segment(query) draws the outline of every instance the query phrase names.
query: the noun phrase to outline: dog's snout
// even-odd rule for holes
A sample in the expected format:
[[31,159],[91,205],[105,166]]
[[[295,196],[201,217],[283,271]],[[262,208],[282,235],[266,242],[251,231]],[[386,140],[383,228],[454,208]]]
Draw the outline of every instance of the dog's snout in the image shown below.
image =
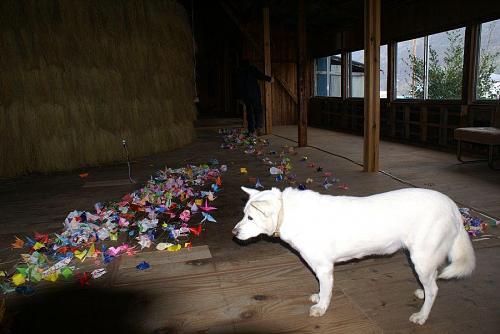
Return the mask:
[[236,236],[238,234],[239,230],[236,228],[235,227],[232,231],[232,234]]

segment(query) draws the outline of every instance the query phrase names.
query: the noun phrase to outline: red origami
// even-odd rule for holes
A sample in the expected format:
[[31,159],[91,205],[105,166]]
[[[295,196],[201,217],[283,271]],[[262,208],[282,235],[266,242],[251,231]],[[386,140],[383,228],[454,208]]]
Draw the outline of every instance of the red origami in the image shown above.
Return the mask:
[[48,243],[50,240],[48,234],[41,234],[35,231],[34,236],[35,240],[41,243]]
[[86,285],[89,285],[89,283],[88,283],[91,278],[91,276],[88,272],[84,272],[83,277],[82,275],[79,279],[79,282],[82,287]]
[[202,230],[202,226],[201,224],[199,225],[195,228],[191,227],[189,227],[190,232],[196,235],[197,236],[199,236]]

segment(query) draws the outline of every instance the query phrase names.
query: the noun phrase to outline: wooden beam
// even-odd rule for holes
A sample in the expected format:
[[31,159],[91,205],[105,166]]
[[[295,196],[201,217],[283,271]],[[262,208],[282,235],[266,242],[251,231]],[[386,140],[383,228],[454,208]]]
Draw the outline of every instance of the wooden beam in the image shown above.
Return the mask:
[[[222,8],[244,36],[250,43],[254,48],[261,58],[264,56],[264,52],[261,47],[244,26],[242,25],[237,17],[229,6],[225,1],[219,1]],[[296,105],[298,102],[298,98],[287,85],[286,83],[274,74],[273,75],[274,79],[276,80],[292,99]]]
[[464,105],[469,105],[475,100],[476,86],[477,61],[479,41],[479,24],[466,26],[464,52],[464,64],[462,84],[462,99]]
[[379,169],[379,152],[380,130],[380,28],[380,16],[381,0],[365,0],[364,5],[365,10],[364,13],[365,31],[364,35],[365,65],[364,114],[364,172],[377,172]]
[[[270,40],[270,26],[269,11],[269,7],[263,7],[263,30],[264,52],[264,71],[266,75],[271,76],[271,63]],[[266,134],[272,134],[272,116],[273,112],[272,107],[272,98],[271,83],[266,81],[264,85],[265,95],[265,130]]]
[[476,98],[476,77],[478,62],[477,63],[480,32],[480,24],[471,24],[466,27],[464,47],[464,64],[462,82],[462,102],[459,126],[469,126],[468,117],[470,104],[472,104]]
[[344,100],[348,98],[348,78],[349,68],[348,53],[344,51],[341,54],[341,98]]
[[396,89],[395,85],[396,81],[396,42],[389,42],[387,48],[387,62],[388,66],[387,73],[387,101],[390,106],[395,99],[396,93]]
[[307,68],[308,59],[307,54],[305,14],[305,7],[304,0],[298,0],[298,81],[297,79],[298,87],[298,107],[299,111],[298,128],[298,143],[300,147],[307,146],[307,105],[308,107],[307,94],[308,90],[306,86],[309,82]]

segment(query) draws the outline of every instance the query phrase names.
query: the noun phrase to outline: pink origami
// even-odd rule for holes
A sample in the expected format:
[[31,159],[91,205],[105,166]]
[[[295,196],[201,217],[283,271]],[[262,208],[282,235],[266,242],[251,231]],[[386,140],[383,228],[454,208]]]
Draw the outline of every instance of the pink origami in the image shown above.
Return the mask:
[[184,210],[179,216],[180,219],[185,222],[189,221],[190,217],[191,214],[189,210]]

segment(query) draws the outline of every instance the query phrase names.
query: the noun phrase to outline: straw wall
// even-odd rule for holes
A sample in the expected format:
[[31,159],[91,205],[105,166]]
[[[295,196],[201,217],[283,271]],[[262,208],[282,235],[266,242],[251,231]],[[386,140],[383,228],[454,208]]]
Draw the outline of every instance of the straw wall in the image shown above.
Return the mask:
[[190,142],[194,136],[193,123],[195,116],[191,34],[188,17],[183,7],[175,1],[135,0],[110,1],[44,0],[1,0],[0,8],[0,176],[14,176],[32,172],[46,172],[65,170],[123,159],[122,138],[127,139],[132,157],[173,149]]

